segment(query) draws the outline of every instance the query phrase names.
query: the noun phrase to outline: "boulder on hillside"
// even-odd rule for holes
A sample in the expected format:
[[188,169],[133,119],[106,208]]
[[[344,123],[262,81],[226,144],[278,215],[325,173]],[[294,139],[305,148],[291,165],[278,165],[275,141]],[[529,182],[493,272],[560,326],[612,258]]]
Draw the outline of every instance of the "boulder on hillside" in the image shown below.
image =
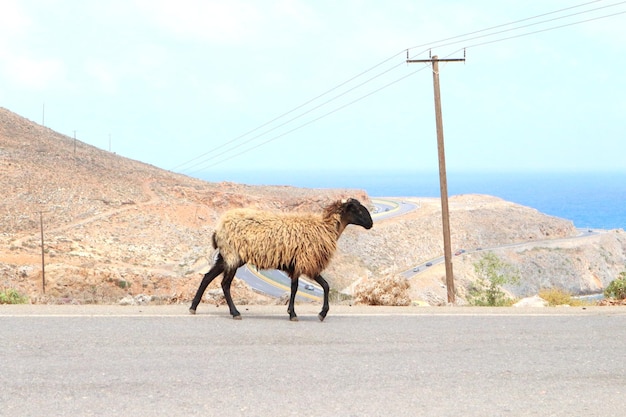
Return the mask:
[[548,302],[542,298],[537,295],[534,295],[536,296],[524,298],[517,302],[518,303],[513,304],[513,307],[546,307],[548,306]]

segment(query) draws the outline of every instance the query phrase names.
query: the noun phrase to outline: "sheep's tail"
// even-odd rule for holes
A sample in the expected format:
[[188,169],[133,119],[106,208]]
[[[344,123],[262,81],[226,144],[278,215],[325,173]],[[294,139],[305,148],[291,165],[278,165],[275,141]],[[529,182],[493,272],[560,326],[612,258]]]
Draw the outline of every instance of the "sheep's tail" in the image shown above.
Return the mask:
[[213,247],[215,250],[212,255],[212,258],[213,264],[216,264],[220,256],[220,252],[218,248],[217,247],[216,236],[214,232],[212,236],[212,241]]
[[214,249],[217,249],[218,248],[216,238],[216,233],[214,232],[212,236],[212,244]]

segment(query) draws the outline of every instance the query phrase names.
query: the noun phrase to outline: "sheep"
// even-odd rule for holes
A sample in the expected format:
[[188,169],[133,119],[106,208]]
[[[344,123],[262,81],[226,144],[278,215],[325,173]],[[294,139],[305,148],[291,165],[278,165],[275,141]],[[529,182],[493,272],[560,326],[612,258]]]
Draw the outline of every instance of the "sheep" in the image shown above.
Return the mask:
[[323,288],[324,294],[323,307],[318,316],[320,322],[324,320],[329,310],[329,284],[320,274],[327,266],[336,249],[338,239],[348,224],[354,224],[369,229],[374,225],[369,211],[358,200],[352,198],[345,200],[337,201],[327,206],[322,213],[276,213],[242,208],[228,211],[221,218],[212,236],[213,246],[218,251],[214,265],[204,276],[193,300],[189,312],[194,315],[207,287],[214,278],[223,273],[221,286],[231,314],[234,319],[241,319],[240,313],[234,305],[230,291],[231,283],[237,269],[248,262],[260,269],[276,269],[284,271],[291,279],[291,291],[288,308],[291,322],[298,320],[294,307],[294,303],[300,275],[305,275],[313,279]]

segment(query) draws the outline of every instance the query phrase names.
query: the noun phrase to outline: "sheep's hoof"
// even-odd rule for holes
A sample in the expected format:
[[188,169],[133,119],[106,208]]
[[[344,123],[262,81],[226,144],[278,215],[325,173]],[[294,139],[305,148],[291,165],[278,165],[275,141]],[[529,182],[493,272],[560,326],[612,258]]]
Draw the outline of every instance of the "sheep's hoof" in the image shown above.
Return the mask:
[[242,320],[242,316],[240,314],[238,315],[234,315],[233,318],[235,320]]
[[191,308],[190,307],[189,312],[191,315],[195,315],[196,314],[196,310]]
[[328,310],[329,309],[323,309],[318,315],[318,317],[320,321],[324,321],[325,317],[327,316]]
[[290,317],[290,321],[296,322],[299,321],[299,320],[297,316],[292,316],[294,317]]

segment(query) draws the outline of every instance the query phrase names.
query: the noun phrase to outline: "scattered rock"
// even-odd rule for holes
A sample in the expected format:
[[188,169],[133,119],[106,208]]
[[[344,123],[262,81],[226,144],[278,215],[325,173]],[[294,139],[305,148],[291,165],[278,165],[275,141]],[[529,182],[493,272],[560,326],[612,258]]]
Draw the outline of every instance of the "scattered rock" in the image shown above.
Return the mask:
[[140,294],[135,296],[129,295],[126,296],[119,301],[120,306],[121,305],[146,305],[150,303],[153,299],[153,297],[144,294]]
[[513,305],[513,307],[547,307],[549,303],[545,300],[537,295],[534,295],[536,296],[524,298]]
[[626,306],[626,299],[620,299],[622,300],[614,299],[603,299],[598,302],[599,307],[600,306]]

